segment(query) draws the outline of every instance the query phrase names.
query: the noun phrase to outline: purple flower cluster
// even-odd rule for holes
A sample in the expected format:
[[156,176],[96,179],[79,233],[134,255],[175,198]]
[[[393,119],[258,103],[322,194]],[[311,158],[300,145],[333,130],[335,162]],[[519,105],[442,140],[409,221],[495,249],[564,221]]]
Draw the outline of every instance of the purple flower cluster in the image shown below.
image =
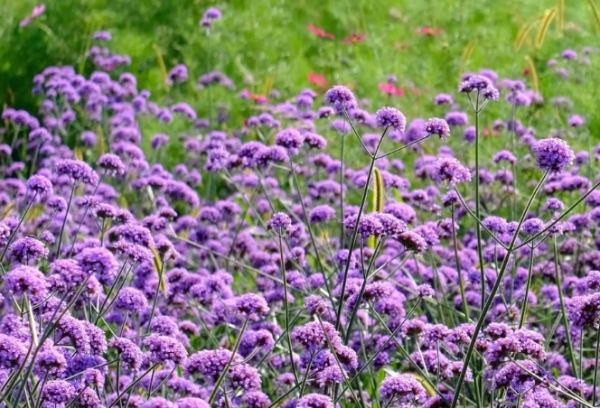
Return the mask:
[[[234,408],[326,408],[373,405],[411,407],[483,406],[568,407],[597,405],[600,394],[596,389],[600,295],[600,198],[597,169],[600,147],[582,143],[584,118],[566,111],[577,104],[557,95],[550,105],[524,81],[506,78],[489,69],[464,75],[456,93],[427,94],[431,111],[409,120],[398,109],[371,104],[345,86],[335,85],[321,99],[311,88],[292,95],[237,93],[229,72],[209,71],[197,78],[200,95],[221,84],[214,106],[185,102],[182,90],[191,71],[181,63],[165,73],[167,85],[156,97],[127,68],[130,58],[109,51],[110,32],[96,32],[87,55],[94,70],[86,77],[68,66],[49,67],[34,78],[34,92],[41,100],[37,114],[6,108],[0,138],[0,400],[7,406],[49,407]],[[210,38],[223,16],[218,8],[207,9],[200,23]],[[560,68],[595,53],[566,50],[555,64]],[[540,119],[554,126],[548,139],[541,139]],[[499,100],[499,88],[506,97],[490,111],[489,100]],[[449,139],[451,129],[465,136]]]

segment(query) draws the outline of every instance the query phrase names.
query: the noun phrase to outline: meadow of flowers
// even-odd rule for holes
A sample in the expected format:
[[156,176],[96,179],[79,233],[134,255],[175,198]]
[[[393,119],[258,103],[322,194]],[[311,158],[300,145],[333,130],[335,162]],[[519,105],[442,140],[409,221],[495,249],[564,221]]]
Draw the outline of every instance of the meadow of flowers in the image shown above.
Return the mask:
[[[475,407],[570,408],[599,406],[598,371],[600,343],[600,239],[595,236],[600,222],[600,145],[570,99],[558,93],[539,94],[533,72],[524,80],[505,78],[500,68],[465,72],[457,82],[425,95],[429,103],[419,117],[409,117],[393,106],[405,90],[394,74],[378,86],[391,106],[375,106],[360,89],[330,84],[323,75],[311,73],[312,87],[285,94],[272,90],[264,96],[239,87],[226,73],[209,69],[196,80],[182,62],[165,68],[165,85],[173,95],[155,98],[128,69],[133,60],[111,48],[111,31],[92,33],[85,56],[94,71],[85,76],[69,65],[49,66],[33,78],[32,90],[40,108],[34,112],[7,106],[1,113],[0,151],[0,408],[59,408],[194,408]],[[581,76],[583,68],[600,60],[600,47],[564,50],[541,64],[559,81]],[[239,121],[220,105],[222,97],[245,102],[251,113]],[[177,93],[186,86],[196,87],[203,101],[205,118]],[[220,9],[208,8],[199,24],[208,37],[223,17]],[[41,5],[20,23],[25,28],[46,12]],[[348,46],[363,41],[366,35],[353,32],[340,41]],[[335,36],[311,24],[308,31],[328,41]],[[155,122],[167,131],[151,135],[145,130]],[[553,124],[551,130],[533,127],[539,123]],[[429,27],[418,35],[438,35]]]

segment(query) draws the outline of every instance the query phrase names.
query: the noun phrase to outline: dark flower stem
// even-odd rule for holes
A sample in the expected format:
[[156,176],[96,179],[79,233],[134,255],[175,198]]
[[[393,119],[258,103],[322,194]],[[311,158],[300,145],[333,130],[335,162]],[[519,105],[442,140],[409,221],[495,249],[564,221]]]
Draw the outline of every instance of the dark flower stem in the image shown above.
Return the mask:
[[[290,155],[290,165],[293,179],[296,186],[297,190],[298,197],[302,208],[304,219],[308,221],[308,214],[304,200],[301,191],[300,186],[295,168],[295,164],[293,160]],[[324,272],[324,268],[316,241],[314,236],[314,232],[309,222],[306,223],[306,224],[314,251],[317,264],[319,271]],[[325,284],[328,295],[333,307],[335,307],[331,289],[329,285],[329,280],[325,278]],[[341,207],[343,215],[343,204]],[[343,218],[342,220],[342,229],[343,227]],[[343,198],[343,189],[341,189],[342,193]]]
[[[75,245],[81,228],[84,222],[90,207],[90,205],[86,205],[82,218],[74,235],[73,241],[69,252],[69,257],[72,257]],[[94,197],[99,187],[99,186],[102,181],[103,174],[102,174],[99,179],[98,183],[95,188],[91,195],[92,199]]]
[[159,276],[158,283],[154,296],[150,315],[146,331],[146,333],[150,333],[151,324],[155,313],[157,302],[159,292],[162,285],[164,266],[164,262],[162,262],[161,267],[159,271]]
[[289,314],[288,293],[286,273],[283,251],[283,244],[281,235],[283,232],[279,230],[279,245],[280,255],[281,271],[283,283],[284,291],[284,296],[283,303],[284,301],[285,320],[286,340],[288,348],[288,351],[293,373],[295,378],[295,381],[298,382],[298,376],[295,365],[293,357],[293,352],[290,329],[289,320]]
[[452,401],[451,408],[456,408],[461,395],[462,386],[463,386],[466,374],[469,368],[469,363],[473,354],[477,339],[485,321],[487,313],[491,307],[494,299],[503,281],[504,276],[520,230],[526,216],[538,192],[547,178],[548,173],[546,171],[534,190],[520,218],[519,222],[508,249],[507,254],[504,259],[493,287],[488,298],[481,311],[481,314],[478,320],[464,359],[464,365],[459,376]]
[[596,343],[595,358],[594,373],[593,380],[592,405],[596,407],[597,392],[596,394],[597,380],[598,368],[600,352],[600,324],[599,326],[596,335]]
[[460,263],[458,251],[458,247],[456,234],[455,219],[455,210],[453,204],[451,208],[452,220],[452,227],[453,243],[457,273],[458,273],[460,293],[463,306],[463,312],[465,316],[465,322],[469,323],[469,311],[467,303],[464,282],[462,276]]
[[528,270],[528,275],[523,303],[521,313],[520,320],[518,328],[521,329],[524,324],[526,316],[528,304],[528,295],[530,290],[533,272],[534,245],[532,243],[531,247],[531,251],[529,259]]
[[404,145],[389,152],[376,157],[376,159],[380,159],[391,155],[401,151],[424,140],[430,137],[430,134],[426,136],[419,139]]
[[566,312],[563,294],[561,274],[558,261],[558,247],[556,237],[554,237],[553,242],[554,263],[555,271],[555,278],[558,289],[559,298],[562,316],[561,317],[564,327],[568,350],[574,376],[574,377],[579,378],[576,361],[575,354],[572,342],[569,325]]
[[343,307],[350,264],[352,257],[352,252],[355,246],[358,234],[358,228],[362,214],[364,210],[371,180],[374,166],[376,160],[376,156],[387,131],[386,127],[379,141],[374,154],[372,156],[365,187],[363,193],[359,210],[357,216],[356,222],[354,227],[349,249],[349,254],[345,265],[341,291],[337,313],[335,327],[339,332]]
[[212,405],[219,389],[234,359],[241,342],[244,333],[248,325],[248,319],[245,319],[239,334],[234,345],[231,356],[223,371],[215,383],[214,387],[211,393],[208,401],[209,405]]
[[344,342],[347,345],[350,339],[353,324],[359,309],[361,303],[363,298],[364,293],[367,283],[370,271],[371,271],[372,267],[384,240],[379,240],[375,249],[373,255],[370,260],[367,269],[364,273],[363,280],[358,297],[357,297],[355,305],[354,305],[347,325]]
[[[481,220],[480,186],[480,146],[479,123],[479,115],[480,111],[479,106],[480,95],[478,90],[475,103],[475,182],[475,213],[477,220]],[[479,263],[481,286],[481,304],[485,304],[485,273],[482,247],[483,241],[482,237],[481,226],[479,222],[476,222],[477,247],[477,251]]]
[[345,238],[345,229],[344,224],[345,212],[344,191],[343,187],[344,183],[344,158],[345,150],[344,152],[346,134],[343,134],[342,136],[340,152],[340,173],[339,177],[340,191],[340,248],[344,248]]
[[57,246],[56,255],[57,260],[60,256],[60,251],[65,227],[68,215],[72,201],[77,182],[74,179],[73,185],[71,189],[70,195],[62,225]]

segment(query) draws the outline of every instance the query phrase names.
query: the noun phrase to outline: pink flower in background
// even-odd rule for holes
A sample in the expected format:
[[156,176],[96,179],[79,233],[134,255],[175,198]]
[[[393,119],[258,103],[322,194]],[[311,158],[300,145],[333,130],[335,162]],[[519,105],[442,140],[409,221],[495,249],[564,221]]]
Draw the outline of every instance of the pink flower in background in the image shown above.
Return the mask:
[[382,92],[387,94],[399,96],[404,95],[404,91],[400,88],[396,88],[394,84],[392,83],[382,83],[378,85],[378,87]]
[[317,86],[322,88],[326,88],[330,85],[329,84],[326,79],[324,74],[318,74],[314,72],[311,72],[308,76],[308,80],[313,84],[317,85]]
[[34,18],[38,17],[39,16],[45,12],[46,8],[45,4],[42,4],[38,6],[34,6],[31,17]]
[[45,4],[40,4],[42,5],[35,6],[32,11],[31,16],[27,16],[27,17],[20,21],[19,26],[21,27],[25,27],[31,23],[34,19],[38,17],[45,12],[46,8]]
[[22,20],[19,24],[20,27],[24,27],[30,24],[33,20],[31,17],[26,17],[26,18]]
[[426,35],[435,36],[442,33],[443,31],[442,29],[436,28],[427,27],[423,27],[418,29],[417,28],[416,32],[422,34]]
[[310,31],[318,36],[323,38],[334,39],[335,37],[333,34],[325,32],[323,29],[318,28],[315,26],[311,24],[307,26],[309,30]]

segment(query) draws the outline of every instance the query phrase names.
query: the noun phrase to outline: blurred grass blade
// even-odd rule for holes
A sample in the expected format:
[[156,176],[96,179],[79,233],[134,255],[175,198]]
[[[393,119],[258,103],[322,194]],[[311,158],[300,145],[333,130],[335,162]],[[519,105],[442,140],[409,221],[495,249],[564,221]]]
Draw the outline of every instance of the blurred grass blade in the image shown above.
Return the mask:
[[[151,247],[150,248],[154,255],[154,266],[156,271],[159,276],[161,275],[161,271],[163,267],[161,259],[159,254],[156,249],[157,248]],[[160,280],[159,284],[160,288],[163,293],[166,293],[167,287],[166,288],[166,283],[164,277]]]
[[473,40],[471,40],[465,47],[463,50],[461,58],[462,58],[462,60],[466,62],[469,59],[473,52],[475,47],[475,41]]
[[594,17],[598,31],[600,32],[600,11],[597,6],[595,2],[595,0],[588,0],[588,2],[592,10],[592,13]]
[[557,11],[556,6],[544,12],[537,31],[534,44],[537,49],[541,48],[543,44],[550,25],[556,15]]
[[83,148],[79,147],[77,147],[73,149],[74,157],[78,160],[83,161]]
[[562,37],[564,31],[565,21],[565,0],[557,0],[557,23],[558,33],[559,37]]
[[539,93],[539,84],[538,77],[534,62],[533,61],[529,55],[528,54],[525,58],[527,62],[528,69],[530,74],[533,86],[534,89],[536,93]]
[[539,18],[534,18],[522,25],[518,32],[513,45],[514,50],[517,51],[520,49],[528,37],[535,23],[539,21]]
[[163,57],[160,48],[157,44],[153,44],[153,46],[152,47],[156,55],[158,65],[161,72],[162,82],[162,83],[166,85],[167,83],[167,72]]
[[384,204],[384,184],[381,172],[378,168],[374,168],[374,183],[373,206],[373,212],[382,212]]
[[[378,168],[374,168],[374,174],[373,181],[374,185],[371,202],[371,212],[382,212],[384,205],[384,195],[385,193],[384,188],[385,188],[382,175]],[[368,246],[373,249],[374,249],[377,243],[375,236],[368,237]]]

